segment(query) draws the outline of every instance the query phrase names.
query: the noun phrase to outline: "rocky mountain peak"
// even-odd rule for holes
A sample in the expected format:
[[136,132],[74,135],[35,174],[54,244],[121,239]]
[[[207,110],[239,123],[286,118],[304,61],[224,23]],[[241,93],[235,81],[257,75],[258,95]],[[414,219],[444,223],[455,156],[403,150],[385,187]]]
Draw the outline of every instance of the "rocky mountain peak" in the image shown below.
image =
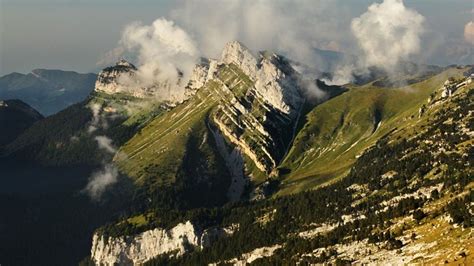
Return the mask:
[[[170,104],[174,104],[182,101],[183,98],[178,89],[180,80],[176,81],[167,80],[157,81],[152,84],[144,85],[137,75],[138,69],[131,63],[123,59],[121,59],[113,66],[105,68],[99,74],[95,86],[95,91],[97,91],[109,94],[124,93],[139,98],[146,98],[152,96],[157,96],[159,100],[168,102]],[[182,72],[178,71],[180,77],[182,76]]]
[[292,111],[298,110],[303,100],[299,89],[297,73],[285,58],[276,54],[272,54],[271,56],[262,56],[260,61],[255,84],[255,88],[263,97],[267,101],[274,107],[284,113],[289,114],[296,113]]
[[189,80],[185,89],[185,98],[188,98],[195,94],[198,89],[205,85],[207,81],[215,78],[215,74],[217,70],[217,66],[218,64],[217,60],[204,58],[201,58],[199,63],[194,66],[191,76]]
[[136,71],[136,67],[131,63],[122,58],[122,59],[119,60],[116,64],[116,66],[120,66],[125,67],[132,69],[135,69]]
[[123,59],[121,59],[114,66],[108,67],[102,70],[99,74],[95,84],[95,91],[106,92],[104,93],[112,94],[120,92],[126,91],[128,88],[122,84],[119,79],[130,79],[134,77],[137,69],[134,65],[130,63]]
[[295,113],[294,110],[298,109],[303,100],[300,91],[297,80],[297,73],[286,58],[280,55],[266,51],[259,53],[258,58],[254,56],[250,50],[244,45],[237,41],[232,41],[226,44],[222,52],[220,64],[234,64],[238,67],[251,79],[255,82],[255,89],[265,101],[269,103],[276,109],[286,114]]
[[257,69],[257,60],[248,48],[241,43],[237,41],[232,41],[227,43],[224,48],[221,55],[221,63],[228,64],[234,63],[236,65],[247,75],[254,80],[256,75]]

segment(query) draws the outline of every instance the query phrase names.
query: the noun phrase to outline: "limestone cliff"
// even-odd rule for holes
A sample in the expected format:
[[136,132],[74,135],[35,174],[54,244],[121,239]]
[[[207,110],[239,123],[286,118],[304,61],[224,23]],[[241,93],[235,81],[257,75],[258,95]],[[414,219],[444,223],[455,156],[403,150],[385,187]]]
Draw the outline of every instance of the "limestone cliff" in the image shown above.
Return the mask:
[[138,265],[158,256],[164,254],[173,254],[180,257],[192,248],[203,248],[210,245],[219,238],[231,235],[239,228],[235,225],[224,228],[210,228],[203,230],[198,229],[189,221],[184,223],[180,223],[168,230],[160,228],[149,230],[134,236],[120,237],[105,237],[96,233],[93,237],[92,241],[91,258],[96,265]]
[[221,63],[225,64],[229,64],[233,63],[237,65],[243,72],[251,78],[254,79],[256,78],[257,66],[257,60],[252,54],[249,49],[239,42],[237,41],[233,41],[228,43],[227,43],[222,52],[221,57]]
[[112,95],[115,94],[122,94],[139,98],[144,98],[153,99],[174,104],[181,103],[184,99],[184,92],[180,85],[182,74],[178,69],[177,72],[179,77],[178,80],[171,79],[150,81],[144,81],[142,77],[139,74],[139,70],[132,64],[123,59],[122,59],[113,66],[103,69],[99,74],[95,86],[95,91]]
[[292,137],[291,133],[304,101],[301,88],[298,81],[301,78],[284,57],[269,53],[260,53],[257,58],[244,46],[238,42],[230,42],[224,48],[218,68],[217,80],[226,96],[226,100],[220,102],[218,109],[213,118],[213,122],[226,139],[241,150],[241,152],[251,159],[257,168],[264,173],[269,173],[276,167],[283,156]]

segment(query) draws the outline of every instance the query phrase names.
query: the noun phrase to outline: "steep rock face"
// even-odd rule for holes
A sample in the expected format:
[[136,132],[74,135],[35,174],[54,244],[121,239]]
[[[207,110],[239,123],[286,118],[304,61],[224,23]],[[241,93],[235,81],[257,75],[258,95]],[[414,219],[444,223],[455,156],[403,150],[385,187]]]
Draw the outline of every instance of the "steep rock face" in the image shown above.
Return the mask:
[[257,168],[264,173],[269,173],[276,167],[283,156],[292,137],[291,132],[304,101],[298,81],[299,75],[291,66],[285,58],[275,54],[260,53],[258,61],[246,47],[237,42],[231,42],[224,47],[217,77],[227,100],[221,101],[213,117],[214,122],[225,137],[251,159]]
[[[122,59],[114,66],[108,67],[102,70],[99,74],[97,80],[95,84],[95,91],[103,92],[109,94],[113,94],[121,92],[135,91],[135,90],[131,90],[122,84],[121,79],[133,79],[134,76],[137,69],[134,65]],[[136,95],[141,93],[136,89]]]
[[229,172],[232,178],[231,184],[227,192],[227,196],[230,201],[236,201],[240,200],[248,181],[245,177],[244,172],[244,163],[241,150],[237,147],[232,148],[230,152],[226,144],[224,136],[217,130],[210,128],[210,130],[216,142],[216,145],[219,151],[220,155],[224,158],[226,166],[229,170]]
[[99,265],[114,265],[118,264],[125,265],[135,265],[146,261],[161,254],[172,252],[176,252],[178,256],[184,254],[186,250],[186,246],[199,246],[199,240],[195,228],[190,222],[186,222],[177,225],[173,228],[169,230],[158,228],[144,232],[130,239],[127,239],[123,237],[106,239],[102,236],[94,235],[91,253],[95,263]]
[[[149,82],[143,83],[138,74],[137,68],[132,64],[123,59],[122,59],[113,66],[103,69],[99,74],[95,86],[95,91],[110,94],[116,94],[120,93],[138,98],[148,98],[153,97],[157,100],[167,102],[174,104],[181,102],[184,98],[180,84],[181,80],[166,80],[154,81],[150,86]],[[182,78],[182,73],[178,71],[178,75]]]
[[296,77],[296,72],[284,58],[273,53],[269,58],[264,57],[261,61],[255,85],[256,90],[261,94],[263,98],[271,104],[275,108],[284,113],[294,115],[302,103],[303,99],[298,89],[299,87]]
[[234,41],[228,43],[223,50],[220,63],[223,64],[234,64],[253,81],[255,82],[255,88],[261,98],[266,101],[275,108],[287,114],[298,109],[302,102],[301,88],[298,83],[298,74],[284,57],[274,54],[268,54],[265,52],[259,54],[258,59],[243,45],[240,42]]
[[185,99],[191,98],[195,94],[197,90],[205,85],[208,80],[215,78],[215,74],[217,70],[218,61],[211,59],[202,58],[200,63],[195,65],[190,78],[187,85],[185,89]]
[[91,253],[92,260],[98,265],[136,265],[141,264],[157,256],[167,253],[173,253],[177,256],[181,256],[187,252],[190,247],[202,248],[210,245],[217,239],[233,234],[237,227],[233,226],[228,228],[212,228],[201,231],[196,228],[191,222],[187,222],[178,224],[174,227],[168,230],[157,228],[146,231],[138,235],[131,237],[110,237],[106,238],[102,235],[94,234],[93,239]]
[[244,45],[237,41],[233,41],[228,43],[227,43],[222,52],[221,57],[221,63],[225,64],[229,64],[233,63],[237,65],[243,72],[251,78],[255,80],[257,69],[257,61],[250,51]]
[[[295,125],[304,102],[298,74],[284,57],[269,53],[259,54],[258,61],[246,47],[237,42],[231,42],[224,47],[221,60],[203,59],[195,67],[185,90],[187,101],[173,110],[168,115],[159,118],[144,129],[145,134],[132,140],[121,150],[129,156],[127,160],[119,163],[124,171],[131,176],[138,178],[153,178],[157,175],[148,174],[149,166],[164,168],[173,165],[173,169],[180,169],[184,166],[181,162],[182,155],[176,155],[182,150],[189,150],[182,147],[176,147],[176,140],[168,147],[164,139],[179,139],[184,144],[189,137],[186,133],[195,126],[201,128],[201,124],[197,123],[197,116],[201,117],[198,121],[206,121],[205,135],[213,137],[216,143],[223,142],[218,138],[222,137],[228,150],[213,151],[217,157],[222,157],[226,168],[232,176],[232,182],[228,195],[229,200],[239,200],[248,183],[248,177],[252,176],[261,180],[266,178],[279,164],[283,158],[293,137]],[[178,171],[166,174],[166,178],[173,181],[177,175]],[[176,160],[169,162],[170,156],[176,156]],[[216,176],[228,175],[228,173],[223,173]],[[164,180],[164,174],[159,177]]]

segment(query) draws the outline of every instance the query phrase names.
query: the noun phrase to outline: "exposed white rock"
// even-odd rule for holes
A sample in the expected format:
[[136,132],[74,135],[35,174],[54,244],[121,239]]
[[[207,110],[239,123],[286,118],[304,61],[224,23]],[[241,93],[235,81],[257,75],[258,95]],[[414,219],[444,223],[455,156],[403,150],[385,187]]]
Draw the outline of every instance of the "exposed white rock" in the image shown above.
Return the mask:
[[412,197],[417,198],[425,197],[426,198],[430,198],[431,194],[432,191],[436,190],[441,191],[444,185],[444,183],[440,183],[438,184],[433,186],[427,187],[422,187],[418,189],[418,190],[414,192],[396,196],[387,201],[384,201],[379,204],[382,206],[395,206],[400,201],[404,199]]
[[444,85],[440,88],[441,92],[441,99],[449,98],[459,89],[472,83],[473,75],[472,73],[470,76],[466,77],[463,79],[457,81],[452,78],[449,79],[445,81]]
[[[222,52],[221,63],[228,64],[232,63],[236,65],[251,79],[255,81],[255,88],[259,96],[276,109],[286,114],[290,114],[291,111],[297,111],[303,100],[296,77],[296,71],[292,68],[290,64],[283,65],[282,58],[275,54],[268,56],[261,54],[258,61],[244,45],[236,41],[232,41],[227,44]],[[285,73],[285,71],[290,72],[292,73]]]
[[238,225],[234,225],[224,228],[217,228],[207,229],[203,231],[198,230],[191,222],[187,222],[178,224],[174,227],[168,230],[160,228],[146,231],[135,236],[127,237],[110,237],[106,238],[94,233],[92,244],[91,255],[92,260],[98,265],[139,265],[157,256],[167,253],[173,253],[177,256],[181,256],[187,252],[189,247],[196,247],[200,248],[208,246],[214,241],[222,237],[231,235],[238,229]]
[[196,64],[192,72],[191,76],[185,89],[185,100],[191,97],[195,94],[198,89],[205,85],[208,80],[214,79],[217,71],[218,64],[217,60],[212,59],[208,59],[202,58],[200,64]]
[[[207,80],[212,76],[216,82],[220,84],[225,95],[220,95],[224,100],[219,105],[219,110],[215,112],[213,119],[221,134],[231,143],[239,147],[240,152],[248,156],[255,164],[257,168],[263,172],[269,173],[275,168],[282,156],[280,151],[288,148],[275,131],[269,131],[268,128],[295,128],[293,123],[297,120],[304,101],[298,81],[299,75],[292,67],[288,60],[276,54],[260,53],[258,59],[241,43],[233,41],[227,44],[223,50],[219,63],[210,62],[208,71]],[[226,68],[226,80],[215,79],[214,71],[220,67]],[[205,69],[198,69],[196,73],[196,84],[201,85],[204,81]],[[251,80],[240,78],[241,74],[237,73],[233,67],[227,68],[223,65],[234,64]],[[235,134],[235,128],[253,134]],[[235,91],[239,92],[238,96]]]
[[297,111],[302,103],[303,99],[299,92],[298,84],[294,76],[289,73],[285,73],[278,64],[277,61],[280,59],[278,55],[273,54],[270,59],[263,58],[261,62],[261,66],[258,71],[255,86],[256,89],[263,99],[269,103],[278,110],[286,114],[295,113],[291,111]]
[[470,84],[473,83],[474,77],[474,73],[470,74],[470,75],[466,80],[466,84]]
[[[355,241],[345,244],[337,244],[329,247],[337,251],[337,257],[344,259],[353,260],[355,265],[398,265],[411,264],[410,262],[418,257],[426,256],[429,252],[428,250],[435,245],[435,242],[429,243],[420,243],[412,245],[407,245],[398,250],[387,250],[383,248],[383,244],[369,244],[367,239],[360,241]],[[327,252],[328,247],[319,248],[308,254],[305,254],[301,257],[319,257],[323,252]]]
[[387,181],[392,179],[399,173],[395,171],[390,170],[392,171],[389,171],[382,175],[381,178],[382,181]]
[[[282,248],[282,245],[278,244],[275,245],[267,247],[264,247],[258,248],[250,252],[241,255],[237,258],[234,258],[230,260],[225,261],[224,264],[229,264],[239,266],[244,266],[249,264],[253,262],[258,259],[266,257],[271,257],[274,253],[276,251],[281,248]],[[209,264],[214,266],[221,265],[222,261],[217,263],[213,263]]]
[[355,183],[345,189],[350,192],[352,191],[356,193],[367,193],[369,191],[368,184],[359,184]]
[[257,60],[252,54],[249,49],[239,42],[237,41],[234,41],[227,43],[222,52],[221,57],[221,63],[228,64],[234,63],[247,75],[252,79],[256,79],[257,65]]
[[229,141],[240,148],[240,150],[248,156],[262,172],[266,172],[267,170],[266,166],[262,164],[250,146],[245,142],[240,139],[236,136],[220,121],[216,119],[213,120],[213,121],[219,129],[222,134],[229,139]]
[[210,80],[215,78],[216,77],[216,73],[218,69],[218,61],[213,59],[209,59],[209,67],[207,76],[207,80]]
[[177,252],[177,256],[186,253],[186,246],[200,246],[195,227],[189,222],[179,224],[170,230],[166,230],[158,228],[144,232],[130,239],[124,237],[112,238],[110,237],[106,239],[102,236],[94,235],[91,253],[91,257],[96,264],[101,265],[113,265],[117,264],[126,265],[134,265],[145,262],[150,259],[164,253],[173,252]]
[[201,64],[197,64],[194,68],[192,74],[188,83],[188,87],[192,89],[197,89],[203,86],[207,80],[209,66],[206,62]]
[[227,146],[223,137],[218,130],[215,130],[210,127],[209,128],[213,135],[219,152],[224,159],[227,167],[231,175],[231,184],[229,187],[227,194],[229,200],[234,202],[240,200],[248,181],[244,174],[244,162],[243,157],[239,148],[237,147],[233,148],[231,152],[228,151]]
[[136,74],[137,68],[132,64],[122,59],[114,66],[105,68],[99,74],[95,84],[95,91],[104,92],[104,93],[113,94],[126,91],[129,89],[121,83],[120,78],[132,80]]
[[108,67],[102,70],[99,74],[95,84],[95,91],[110,94],[116,94],[121,93],[139,98],[147,98],[152,97],[157,100],[171,103],[171,105],[184,101],[184,94],[182,88],[180,90],[180,80],[176,81],[168,80],[155,81],[152,85],[148,85],[144,86],[137,74],[137,68],[132,64],[122,59],[114,66]]

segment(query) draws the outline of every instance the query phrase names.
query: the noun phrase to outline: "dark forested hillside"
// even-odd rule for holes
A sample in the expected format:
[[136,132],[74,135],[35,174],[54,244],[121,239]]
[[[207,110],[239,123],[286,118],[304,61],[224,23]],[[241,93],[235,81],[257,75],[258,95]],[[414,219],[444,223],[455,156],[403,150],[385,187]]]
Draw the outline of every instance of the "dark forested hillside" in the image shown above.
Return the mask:
[[40,113],[25,103],[19,100],[8,100],[6,101],[0,101],[0,126],[1,130],[0,141],[0,149],[5,145],[13,140],[22,133],[34,123],[42,119],[43,117]]

